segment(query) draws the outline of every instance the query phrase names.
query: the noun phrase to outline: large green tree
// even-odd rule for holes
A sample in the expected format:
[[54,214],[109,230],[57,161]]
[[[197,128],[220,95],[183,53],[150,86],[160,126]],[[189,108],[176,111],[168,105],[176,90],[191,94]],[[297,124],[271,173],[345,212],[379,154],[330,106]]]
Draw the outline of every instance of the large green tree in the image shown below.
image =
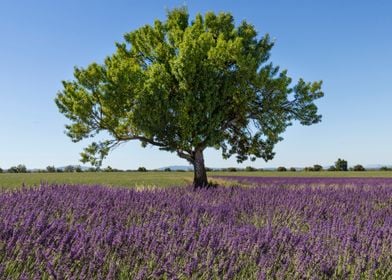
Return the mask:
[[160,149],[176,153],[194,166],[194,186],[207,186],[207,180],[203,152],[208,147],[220,148],[224,159],[236,154],[238,162],[250,159],[262,158],[267,161],[274,157],[273,146],[282,139],[280,135],[295,119],[305,126],[321,121],[314,100],[322,97],[321,82],[306,82],[301,79],[296,83],[283,71],[268,61],[273,44],[268,35],[258,36],[254,26],[244,21],[236,27],[232,15],[228,13],[198,15],[190,22],[187,9],[179,8],[168,12],[166,21],[156,20],[153,25],[146,25],[125,35],[125,42],[117,44],[116,52],[105,59],[103,64],[93,63],[85,68],[75,68],[73,81],[63,81],[63,88],[55,98],[59,110],[72,122],[66,126],[68,136],[75,142],[94,136],[102,131],[107,131],[111,138],[101,142],[94,142],[81,153],[83,161],[98,166],[113,148],[123,142],[139,139],[143,146],[154,145]]

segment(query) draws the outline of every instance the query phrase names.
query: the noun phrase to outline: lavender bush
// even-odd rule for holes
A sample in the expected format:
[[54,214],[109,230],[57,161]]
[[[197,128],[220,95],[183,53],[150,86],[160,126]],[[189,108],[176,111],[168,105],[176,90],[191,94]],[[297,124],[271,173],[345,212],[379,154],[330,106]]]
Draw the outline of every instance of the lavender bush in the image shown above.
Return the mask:
[[5,279],[337,279],[392,279],[392,186],[380,186],[334,187],[270,187],[244,188],[238,187],[197,190],[176,187],[161,189],[139,191],[127,189],[79,186],[43,186],[39,188],[0,194],[0,276]]

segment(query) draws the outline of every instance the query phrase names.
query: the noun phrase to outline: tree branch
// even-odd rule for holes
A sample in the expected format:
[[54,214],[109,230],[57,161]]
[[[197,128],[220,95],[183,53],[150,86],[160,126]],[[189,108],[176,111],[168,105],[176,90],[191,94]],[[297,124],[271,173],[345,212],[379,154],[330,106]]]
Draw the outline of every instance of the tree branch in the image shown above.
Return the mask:
[[192,156],[188,153],[180,149],[179,149],[176,151],[178,156],[187,160],[192,164],[194,163],[194,160]]

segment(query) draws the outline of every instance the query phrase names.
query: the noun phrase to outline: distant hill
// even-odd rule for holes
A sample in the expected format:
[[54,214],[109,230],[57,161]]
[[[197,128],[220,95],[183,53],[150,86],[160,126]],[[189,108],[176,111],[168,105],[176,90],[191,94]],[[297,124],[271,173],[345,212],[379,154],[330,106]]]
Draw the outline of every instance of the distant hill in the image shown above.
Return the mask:
[[170,166],[158,168],[157,170],[164,170],[168,168],[170,168],[170,170],[175,171],[181,170],[188,171],[192,171],[193,169],[193,167],[191,166],[173,165],[175,166]]

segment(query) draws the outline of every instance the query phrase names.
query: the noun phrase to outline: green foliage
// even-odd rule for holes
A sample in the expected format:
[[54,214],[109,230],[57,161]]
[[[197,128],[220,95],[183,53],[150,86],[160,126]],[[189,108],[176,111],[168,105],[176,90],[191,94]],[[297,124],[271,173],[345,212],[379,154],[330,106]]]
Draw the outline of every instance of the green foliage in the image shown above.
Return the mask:
[[251,166],[248,166],[245,168],[245,171],[253,172],[258,170],[257,169]]
[[79,165],[75,167],[75,172],[83,172],[82,167],[81,169],[81,165],[80,167]]
[[75,167],[71,165],[69,165],[63,168],[65,169],[62,171],[67,172],[75,172]]
[[139,172],[147,172],[147,169],[144,167],[140,167],[136,170]]
[[0,169],[0,173],[3,173],[3,169],[1,167]]
[[18,173],[17,168],[16,166],[14,166],[10,167],[7,171],[9,173]]
[[237,168],[233,167],[230,167],[226,169],[226,171],[231,172],[237,172]]
[[336,167],[334,166],[330,166],[328,169],[328,171],[336,171]]
[[291,172],[296,172],[297,171],[296,168],[292,167],[289,169]]
[[317,164],[316,163],[313,167],[313,171],[322,171],[323,169],[323,167],[321,165]]
[[391,171],[392,169],[392,168],[390,168],[386,166],[383,166],[378,170],[383,171]]
[[113,172],[113,168],[111,166],[107,166],[104,170],[103,168],[103,172]]
[[[107,167],[101,170],[100,170],[97,168],[93,168],[94,169],[90,172],[95,172],[99,171],[106,172],[123,172],[123,170],[115,168],[110,167],[112,166],[107,166]],[[89,169],[90,171],[91,169],[91,168]]]
[[338,158],[338,159],[335,163],[335,167],[336,171],[348,171],[348,165],[346,160]]
[[304,171],[312,172],[314,171],[316,172],[323,171],[323,167],[321,165],[317,164],[316,164],[311,167],[306,167],[305,166]]
[[53,166],[47,166],[46,169],[46,171],[52,173],[56,172],[56,168]]
[[277,168],[278,173],[279,172],[284,172],[288,170],[284,167],[282,166],[281,166]]
[[353,171],[366,171],[366,170],[362,165],[358,164],[359,165],[355,165],[353,168]]
[[165,168],[164,171],[167,172],[171,172],[171,169],[169,168]]
[[9,173],[27,173],[27,169],[25,165],[21,164],[18,164],[20,165],[10,167],[8,170]]
[[295,84],[285,71],[269,62],[270,52],[274,44],[268,35],[258,36],[255,27],[245,21],[236,26],[233,16],[229,13],[216,14],[209,12],[203,16],[199,14],[190,22],[187,9],[175,9],[168,12],[166,21],[157,20],[151,25],[146,25],[125,35],[125,42],[117,44],[115,53],[107,57],[102,64],[93,63],[85,68],[75,68],[73,81],[63,81],[63,89],[58,93],[55,101],[61,113],[71,121],[66,127],[67,135],[75,142],[94,136],[103,131],[110,135],[109,139],[98,143],[94,142],[81,153],[82,162],[88,162],[98,167],[110,151],[121,143],[132,140],[139,140],[144,147],[149,144],[157,146],[162,150],[174,152],[191,163],[195,162],[195,151],[202,151],[208,147],[220,148],[225,159],[235,154],[238,162],[260,158],[270,160],[274,157],[273,147],[282,139],[281,134],[296,120],[305,125],[317,124],[321,118],[313,101],[323,96],[321,88],[322,82],[305,82],[302,78]]

